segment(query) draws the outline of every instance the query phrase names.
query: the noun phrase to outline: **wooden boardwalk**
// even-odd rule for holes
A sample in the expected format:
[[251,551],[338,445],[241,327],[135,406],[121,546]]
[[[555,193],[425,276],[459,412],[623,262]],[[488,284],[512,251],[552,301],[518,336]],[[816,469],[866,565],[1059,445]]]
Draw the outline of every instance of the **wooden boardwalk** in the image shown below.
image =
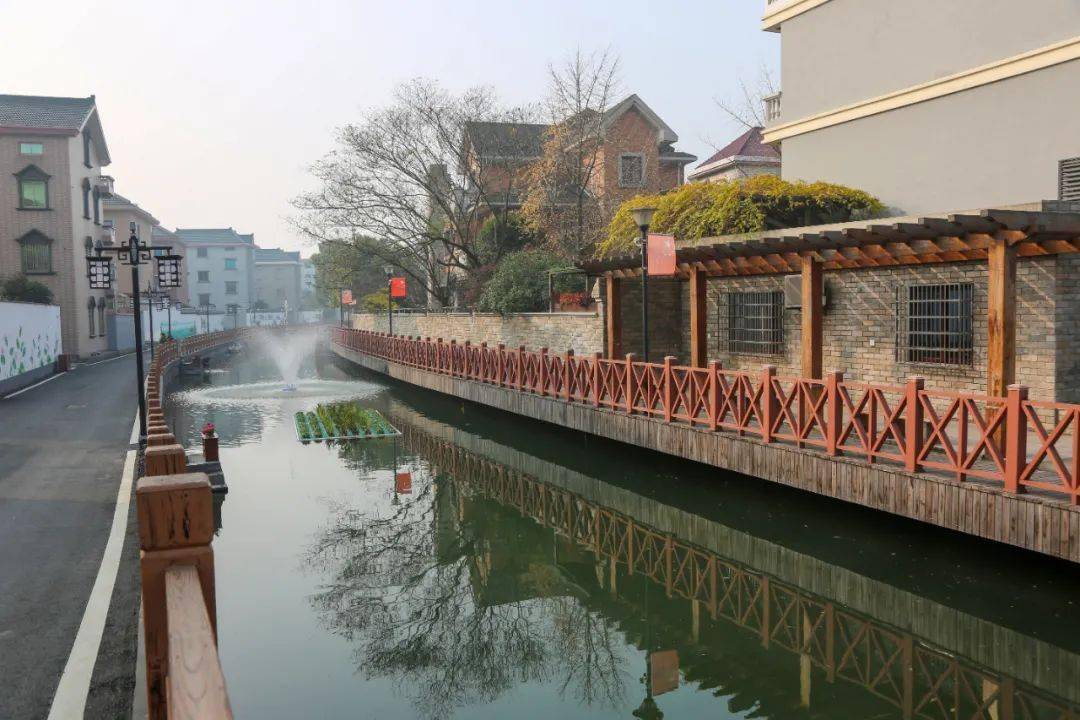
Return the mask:
[[[906,399],[890,402],[883,388],[866,387],[860,400],[836,382],[796,381],[786,396],[769,377],[755,390],[743,374],[735,374],[721,397],[714,379],[711,392],[689,392],[699,400],[687,403],[673,400],[702,383],[688,372],[679,383],[671,383],[677,369],[665,366],[666,377],[655,372],[658,365],[593,359],[591,366],[556,356],[562,363],[546,365],[543,356],[531,371],[522,351],[515,369],[486,348],[457,346],[332,328],[331,349],[341,357],[401,381],[560,426],[662,452],[1074,562],[1080,562],[1080,507],[1076,507],[1076,455],[1064,466],[1053,445],[1069,430],[1075,438],[1077,410],[1068,405],[1041,448],[1032,454],[1020,443],[1022,423],[1011,423],[1009,439],[1004,439],[1008,404],[998,401],[996,410],[976,407],[978,400],[993,406],[995,401],[928,392],[912,383]],[[962,428],[963,447],[949,444],[949,421],[976,418],[982,435],[970,444],[967,431]],[[1008,399],[1030,424],[1038,421],[1039,411],[1057,409],[1048,403],[1030,403],[1018,392]],[[604,385],[602,364],[626,367],[618,382]],[[1054,461],[1054,483],[1041,479],[1046,460]],[[975,463],[986,454],[996,470],[984,473]],[[742,413],[742,422],[728,432],[725,417]],[[618,398],[603,388],[623,383],[626,389]],[[1054,490],[1054,497],[1009,490]],[[934,408],[934,398],[950,402],[941,415]],[[923,428],[928,420],[932,429],[907,434],[900,428]],[[933,452],[946,454],[948,462],[935,462]],[[591,381],[584,377],[582,367],[593,373]],[[1005,453],[1007,447],[1020,447],[1020,452]],[[842,414],[844,404],[853,412]]]

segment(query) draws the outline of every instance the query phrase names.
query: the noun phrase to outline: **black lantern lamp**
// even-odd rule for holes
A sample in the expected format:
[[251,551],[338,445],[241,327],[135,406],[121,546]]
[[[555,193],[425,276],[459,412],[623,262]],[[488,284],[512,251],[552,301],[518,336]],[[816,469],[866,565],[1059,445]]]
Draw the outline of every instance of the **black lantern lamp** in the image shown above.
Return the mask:
[[182,256],[173,254],[161,254],[156,256],[158,288],[178,288],[182,285],[181,268]]
[[656,208],[646,207],[631,210],[635,222],[640,231],[641,259],[641,284],[642,296],[641,300],[642,314],[642,349],[644,362],[649,363],[648,328],[648,244],[648,233]]

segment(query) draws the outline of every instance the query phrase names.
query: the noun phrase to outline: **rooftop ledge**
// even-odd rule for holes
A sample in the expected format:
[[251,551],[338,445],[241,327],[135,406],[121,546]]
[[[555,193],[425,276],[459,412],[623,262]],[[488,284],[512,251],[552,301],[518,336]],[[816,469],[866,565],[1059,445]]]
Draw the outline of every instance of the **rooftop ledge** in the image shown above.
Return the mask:
[[829,0],[768,0],[762,23],[762,30],[779,33],[782,23],[823,4]]

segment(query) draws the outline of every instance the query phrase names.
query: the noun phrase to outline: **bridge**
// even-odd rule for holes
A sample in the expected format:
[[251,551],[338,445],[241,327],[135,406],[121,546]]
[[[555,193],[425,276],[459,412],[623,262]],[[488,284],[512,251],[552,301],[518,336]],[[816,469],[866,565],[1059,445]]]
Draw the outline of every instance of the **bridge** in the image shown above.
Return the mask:
[[568,428],[662,452],[1071,561],[1080,562],[1079,406],[1030,399],[1024,386],[1012,385],[1004,397],[930,389],[917,377],[900,386],[845,381],[841,372],[822,379],[780,376],[768,365],[759,373],[723,369],[716,361],[703,368],[676,366],[672,357],[661,363],[637,362],[632,354],[619,359],[503,347],[330,328],[330,348],[342,358],[404,382]]

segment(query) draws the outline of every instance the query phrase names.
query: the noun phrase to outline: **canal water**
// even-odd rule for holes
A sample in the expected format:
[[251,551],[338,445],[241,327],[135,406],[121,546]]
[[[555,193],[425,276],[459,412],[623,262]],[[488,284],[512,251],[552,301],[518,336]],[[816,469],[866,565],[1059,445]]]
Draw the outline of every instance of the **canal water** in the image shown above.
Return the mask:
[[[851,718],[960,718],[1062,720],[1080,713],[1080,580],[1068,565],[735,475],[514,417],[392,382],[321,354],[303,357],[295,391],[283,392],[279,366],[253,349],[219,363],[208,376],[185,379],[170,399],[171,422],[182,442],[193,448],[205,421],[216,425],[228,487],[215,540],[219,649],[236,717],[283,718]],[[301,444],[293,428],[292,413],[346,398],[381,411],[403,434],[393,439]]]

